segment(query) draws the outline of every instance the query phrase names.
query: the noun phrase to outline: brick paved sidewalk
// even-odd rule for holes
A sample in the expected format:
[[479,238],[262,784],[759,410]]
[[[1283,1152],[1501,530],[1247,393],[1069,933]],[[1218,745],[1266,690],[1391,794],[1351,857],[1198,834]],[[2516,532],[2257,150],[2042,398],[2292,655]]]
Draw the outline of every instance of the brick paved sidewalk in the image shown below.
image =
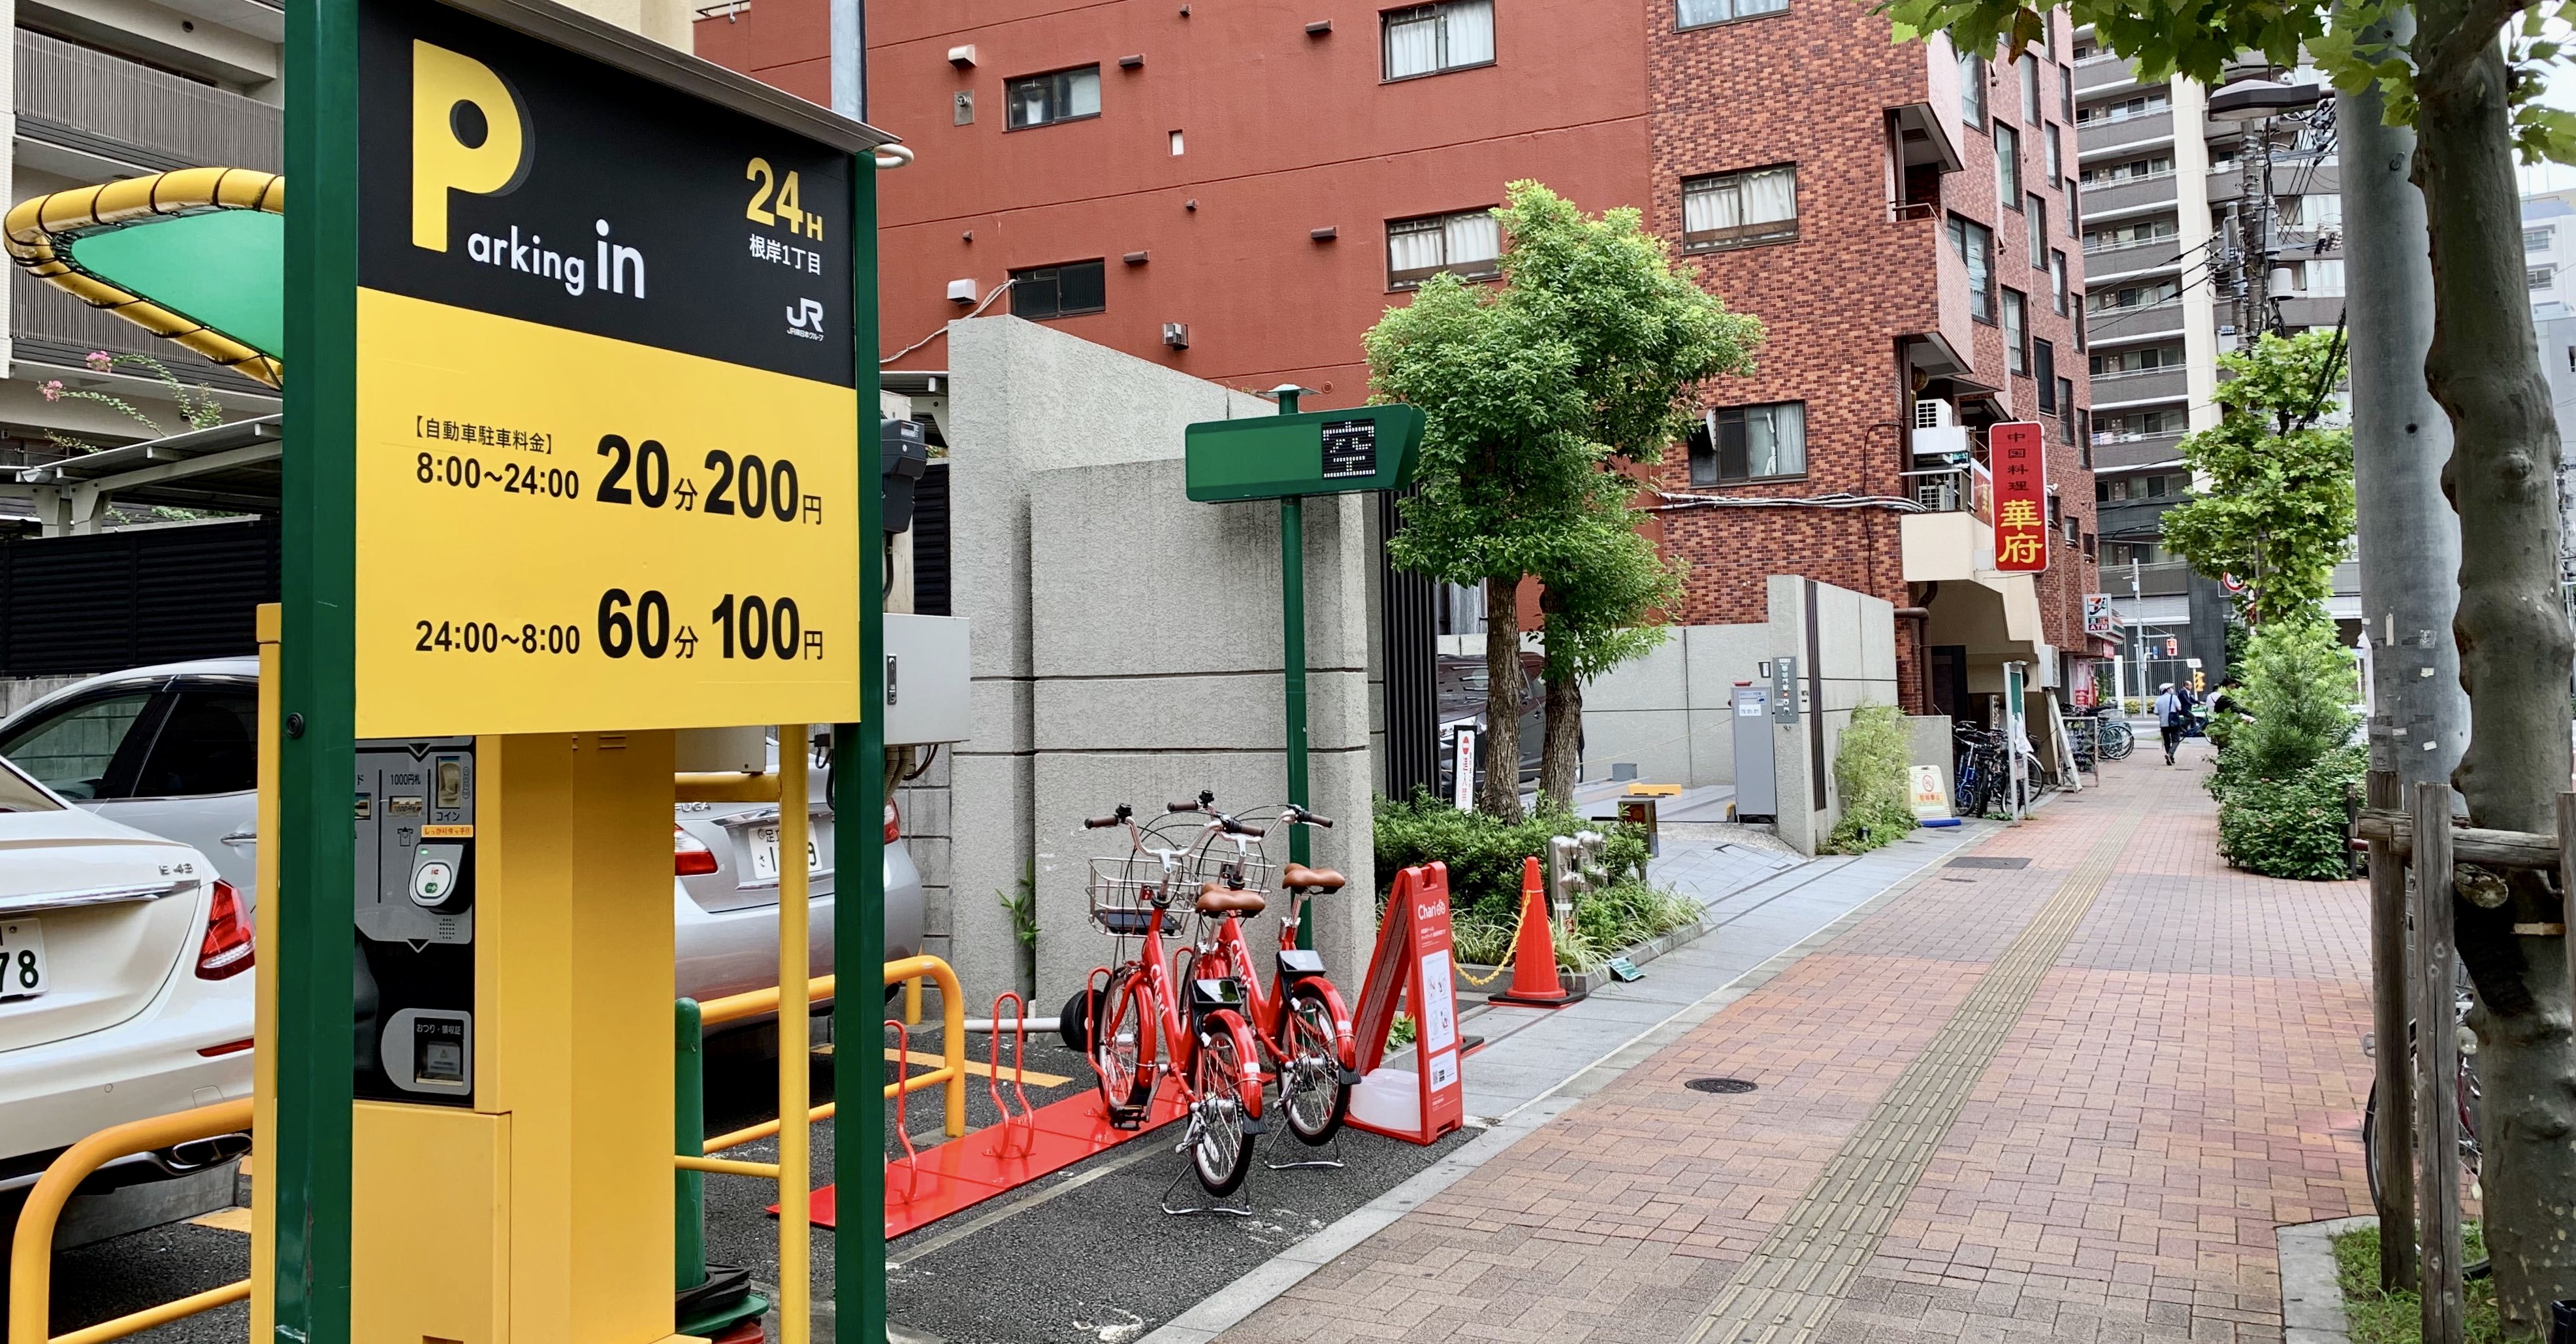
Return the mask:
[[[2111,765],[2103,787],[2066,797],[1972,852],[1971,861],[2027,859],[2027,865],[1934,868],[1879,911],[1223,1334],[1225,1341],[1469,1339],[1736,1344],[1836,1341],[2280,1341],[2274,1226],[2367,1211],[2357,1131],[2370,1068],[2359,1046],[2369,1022],[2366,897],[2360,883],[2287,883],[2232,872],[2217,861],[2202,747],[2174,770],[2146,756]],[[1682,1084],[1719,1075],[1757,1082],[1751,1094],[1710,1095]]]

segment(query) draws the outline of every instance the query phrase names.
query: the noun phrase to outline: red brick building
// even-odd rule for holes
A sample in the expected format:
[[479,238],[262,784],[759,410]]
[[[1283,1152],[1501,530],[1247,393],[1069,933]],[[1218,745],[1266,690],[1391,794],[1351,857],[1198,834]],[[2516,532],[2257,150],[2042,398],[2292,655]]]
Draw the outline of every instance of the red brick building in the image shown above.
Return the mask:
[[[942,369],[941,325],[983,303],[1235,387],[1306,384],[1311,407],[1357,404],[1368,391],[1360,334],[1434,269],[1488,274],[1499,241],[1485,216],[1510,180],[1536,177],[1590,210],[1633,204],[1701,270],[1706,287],[1769,328],[1756,372],[1712,385],[1707,427],[1667,460],[1661,542],[1693,563],[1683,623],[1761,621],[1767,573],[1795,573],[1885,598],[1899,610],[1900,679],[1909,708],[1965,709],[1964,696],[1998,689],[2002,660],[2033,661],[2043,682],[2085,677],[2080,596],[2096,587],[2086,423],[2069,31],[2010,59],[1961,61],[1943,41],[1901,43],[1857,0],[1650,0],[1578,5],[1462,0],[1393,9],[1329,0],[1298,6],[1228,0],[1023,0],[967,18],[940,0],[877,0],[868,10],[870,120],[903,136],[919,159],[882,179],[882,332],[893,371]],[[2051,567],[2036,579],[1995,575],[1972,511],[1979,426],[2008,418],[2047,424],[2054,505]],[[829,93],[824,0],[760,0],[696,24],[698,54],[817,100]]]

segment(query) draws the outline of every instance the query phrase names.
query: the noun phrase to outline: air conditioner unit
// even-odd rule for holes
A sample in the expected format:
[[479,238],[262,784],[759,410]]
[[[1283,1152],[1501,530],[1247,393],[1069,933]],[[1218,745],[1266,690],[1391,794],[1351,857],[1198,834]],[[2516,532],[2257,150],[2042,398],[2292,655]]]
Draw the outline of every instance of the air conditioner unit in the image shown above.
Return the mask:
[[1173,322],[1162,323],[1162,343],[1176,349],[1186,349],[1190,344],[1188,324]]
[[974,305],[979,299],[977,282],[971,278],[951,280],[947,285],[947,297],[951,302],[968,305]]
[[[1957,464],[1968,459],[1971,449],[1967,428],[1955,425],[1927,427],[1919,425],[1912,433],[1911,448],[1918,468]],[[1946,412],[1946,403],[1933,403],[1942,405]]]
[[1919,398],[1914,405],[1914,427],[1918,430],[1955,427],[1957,423],[1954,407],[1950,402],[1936,398]]

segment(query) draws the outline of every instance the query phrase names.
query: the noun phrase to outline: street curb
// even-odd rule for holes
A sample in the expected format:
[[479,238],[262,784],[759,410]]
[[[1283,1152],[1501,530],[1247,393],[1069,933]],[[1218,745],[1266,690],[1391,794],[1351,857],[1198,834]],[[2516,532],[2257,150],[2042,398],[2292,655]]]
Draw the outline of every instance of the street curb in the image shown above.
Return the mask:
[[2276,1229],[2285,1344],[2348,1344],[2348,1327],[2331,1243],[2335,1235],[2377,1226],[2376,1216],[2360,1216],[2281,1226]]
[[1207,1344],[1324,1266],[1505,1151],[1546,1122],[1570,1110],[1646,1059],[1848,930],[1851,925],[1917,886],[1949,859],[2003,832],[1999,825],[1991,833],[1964,840],[1897,877],[1887,887],[1778,953],[1643,1031],[1549,1089],[1493,1121],[1487,1131],[1397,1187],[1286,1250],[1141,1339],[1134,1344]]

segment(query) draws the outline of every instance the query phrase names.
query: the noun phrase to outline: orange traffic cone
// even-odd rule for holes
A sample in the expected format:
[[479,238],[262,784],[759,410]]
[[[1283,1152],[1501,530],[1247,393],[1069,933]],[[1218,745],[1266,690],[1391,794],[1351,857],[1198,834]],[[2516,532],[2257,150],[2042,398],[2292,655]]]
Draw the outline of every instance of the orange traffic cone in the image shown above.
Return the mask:
[[1569,990],[1563,985],[1554,953],[1551,920],[1538,858],[1524,860],[1522,915],[1513,953],[1513,977],[1510,989],[1490,996],[1490,1002],[1545,1007],[1563,1006],[1586,998],[1585,992]]

